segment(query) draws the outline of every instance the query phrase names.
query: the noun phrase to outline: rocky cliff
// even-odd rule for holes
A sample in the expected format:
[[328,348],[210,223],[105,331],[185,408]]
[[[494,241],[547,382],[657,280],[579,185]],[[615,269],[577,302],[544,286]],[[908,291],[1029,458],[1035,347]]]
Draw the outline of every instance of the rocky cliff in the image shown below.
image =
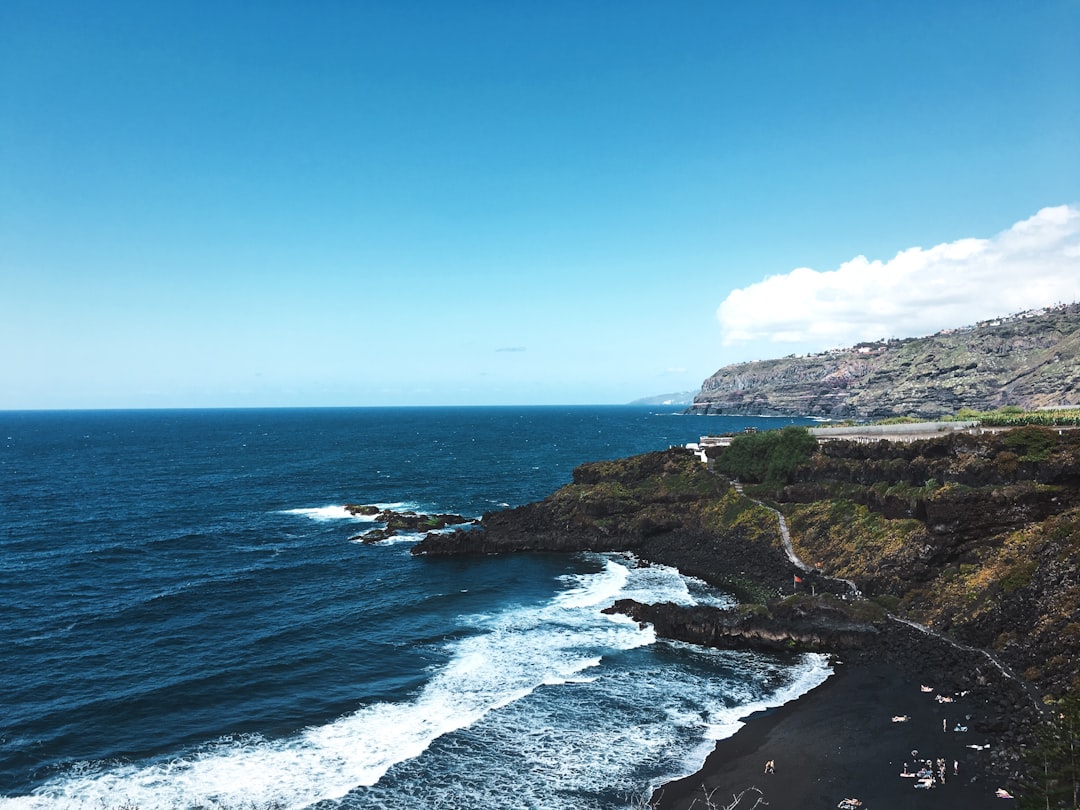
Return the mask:
[[701,414],[792,415],[840,418],[884,418],[894,416],[936,417],[956,413],[961,407],[988,411],[1011,404],[1032,410],[1045,406],[1080,404],[1080,304],[1070,304],[938,333],[928,337],[870,343],[816,355],[736,364],[722,368],[705,381],[688,412]]
[[[885,612],[924,624],[965,646],[988,650],[1037,692],[1055,697],[1080,688],[1080,432],[1030,427],[982,435],[953,434],[911,443],[836,441],[817,446],[778,483],[756,484],[744,478],[746,497],[681,448],[577,468],[573,482],[539,503],[485,515],[478,527],[428,537],[413,549],[419,555],[534,551],[629,551],[646,561],[668,564],[735,592],[743,602],[761,605],[735,614],[688,613],[678,607],[624,605],[621,609],[673,636],[710,644],[838,649],[870,645],[876,655],[922,648],[920,662],[931,658],[925,639],[898,643],[899,622],[881,619]],[[857,604],[834,599],[822,611],[809,610],[795,617],[779,597],[791,591],[794,573],[804,579],[804,588],[844,595],[849,589],[836,578],[850,579],[869,599]],[[796,553],[814,570],[795,569],[784,553],[776,515],[755,500],[771,502],[785,514]],[[1017,718],[1030,698],[1011,696],[1000,716]],[[713,448],[711,454],[731,453],[731,448]],[[829,613],[840,604],[843,616]]]
[[1080,430],[1059,431],[1032,427],[986,435],[957,434],[911,443],[827,443],[795,472],[790,483],[759,493],[772,499],[786,515],[795,549],[801,557],[833,575],[853,578],[864,592],[899,612],[973,646],[989,649],[1044,693],[1056,695],[1080,688]]
[[479,526],[446,534],[430,534],[412,550],[414,554],[439,555],[470,553],[613,551],[633,553],[644,559],[677,567],[683,572],[723,586],[747,600],[761,601],[775,596],[785,584],[790,588],[794,569],[785,554],[775,516],[766,509],[737,494],[723,477],[714,475],[688,450],[676,448],[615,461],[584,464],[573,471],[573,481],[542,501],[484,515]]

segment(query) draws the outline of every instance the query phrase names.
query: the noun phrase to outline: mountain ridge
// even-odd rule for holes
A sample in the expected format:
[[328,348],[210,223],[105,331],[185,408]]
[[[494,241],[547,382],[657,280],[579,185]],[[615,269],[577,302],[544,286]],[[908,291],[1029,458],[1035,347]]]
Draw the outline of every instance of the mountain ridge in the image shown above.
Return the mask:
[[1080,405],[1080,302],[1018,313],[964,327],[943,330],[926,337],[860,343],[852,347],[810,355],[726,365],[704,381],[687,414],[794,415],[815,417],[868,419],[907,416],[934,418],[957,413],[962,408],[991,410],[1010,405],[1032,410],[1047,407]]

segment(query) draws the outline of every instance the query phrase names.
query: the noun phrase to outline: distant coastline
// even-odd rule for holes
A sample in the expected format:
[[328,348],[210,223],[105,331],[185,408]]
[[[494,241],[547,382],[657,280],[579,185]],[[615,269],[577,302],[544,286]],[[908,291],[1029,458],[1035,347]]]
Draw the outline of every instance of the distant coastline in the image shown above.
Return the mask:
[[627,404],[634,406],[691,406],[698,391],[687,391],[675,393],[656,395],[635,400]]

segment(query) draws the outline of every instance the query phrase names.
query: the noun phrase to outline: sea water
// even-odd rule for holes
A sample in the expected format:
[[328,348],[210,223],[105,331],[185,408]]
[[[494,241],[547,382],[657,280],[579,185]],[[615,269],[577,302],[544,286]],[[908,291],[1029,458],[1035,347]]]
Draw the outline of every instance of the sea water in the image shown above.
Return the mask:
[[729,597],[663,566],[640,566],[624,555],[523,555],[426,558],[409,555],[417,535],[366,545],[354,538],[377,523],[347,513],[347,502],[477,517],[488,511],[540,499],[569,481],[574,465],[692,442],[702,434],[783,424],[777,420],[682,416],[670,410],[629,407],[0,412],[0,808],[474,808],[617,808],[633,806],[663,781],[697,769],[714,740],[733,733],[747,713],[793,699],[829,675],[823,658],[709,650],[657,640],[651,629],[601,611],[617,598],[725,605]]

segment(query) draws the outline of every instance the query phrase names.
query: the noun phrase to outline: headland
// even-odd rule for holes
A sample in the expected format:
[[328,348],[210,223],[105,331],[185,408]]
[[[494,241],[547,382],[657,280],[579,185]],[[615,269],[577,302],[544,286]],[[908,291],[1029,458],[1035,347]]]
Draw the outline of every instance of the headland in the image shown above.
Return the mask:
[[[671,565],[734,593],[742,604],[732,611],[631,603],[611,607],[655,626],[659,635],[709,645],[829,652],[836,657],[835,675],[803,698],[749,722],[719,746],[700,772],[657,789],[651,801],[656,808],[751,807],[759,796],[772,807],[836,807],[850,799],[850,808],[985,807],[1026,784],[1024,750],[1043,715],[1043,703],[1077,688],[1080,644],[1076,611],[1080,598],[1076,577],[1080,555],[1080,433],[1026,428],[998,434],[955,433],[909,442],[817,441],[798,429],[777,430],[772,448],[752,447],[738,476],[739,447],[710,449],[705,463],[684,447],[577,468],[572,482],[540,502],[485,515],[477,527],[428,536],[412,550],[419,555],[537,551],[628,551],[643,561]],[[783,515],[802,565],[795,565],[785,551],[777,515]]]

